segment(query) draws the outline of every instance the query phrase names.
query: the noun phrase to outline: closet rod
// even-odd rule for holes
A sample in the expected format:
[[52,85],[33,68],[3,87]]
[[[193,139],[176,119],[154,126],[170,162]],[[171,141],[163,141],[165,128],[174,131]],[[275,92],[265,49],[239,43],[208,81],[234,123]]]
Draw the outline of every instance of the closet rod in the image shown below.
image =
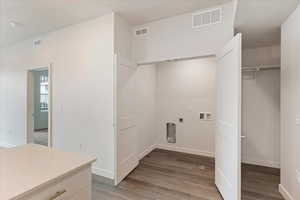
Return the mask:
[[251,67],[247,66],[248,67],[242,67],[242,70],[246,72],[256,72],[264,70],[271,70],[280,69],[280,65],[261,65],[259,66],[255,66]]

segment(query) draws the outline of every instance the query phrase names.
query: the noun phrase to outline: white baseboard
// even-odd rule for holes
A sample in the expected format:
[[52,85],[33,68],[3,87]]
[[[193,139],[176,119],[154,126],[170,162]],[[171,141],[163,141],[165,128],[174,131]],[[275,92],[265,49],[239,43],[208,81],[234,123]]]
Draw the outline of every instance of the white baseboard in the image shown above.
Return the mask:
[[[268,167],[275,168],[280,168],[280,163],[266,160],[262,160],[250,159],[243,159],[242,161],[243,163],[255,165]],[[244,155],[243,157],[245,157]]]
[[291,195],[285,188],[284,186],[280,184],[279,187],[279,192],[281,193],[285,200],[295,200]]
[[152,145],[143,152],[139,154],[138,159],[139,157],[139,161],[140,160],[150,153],[155,149],[157,145],[153,144],[155,145]]
[[205,151],[203,151],[195,149],[187,148],[173,146],[167,145],[159,144],[155,146],[157,147],[156,148],[172,151],[181,152],[181,153],[185,153],[197,155],[208,157],[214,157],[214,153]]
[[7,148],[12,148],[17,146],[15,145],[14,145],[7,143],[1,142],[0,145],[0,147]]
[[113,172],[112,172],[108,170],[103,169],[95,167],[92,167],[92,173],[97,175],[100,176],[110,179],[114,179],[114,175]]

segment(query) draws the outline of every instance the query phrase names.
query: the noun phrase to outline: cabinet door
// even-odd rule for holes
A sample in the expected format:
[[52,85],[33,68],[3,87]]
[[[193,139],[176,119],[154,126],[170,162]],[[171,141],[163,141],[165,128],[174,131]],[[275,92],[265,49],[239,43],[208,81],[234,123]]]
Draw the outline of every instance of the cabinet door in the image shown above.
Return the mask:
[[60,179],[59,179],[52,183],[44,186],[23,197],[21,200],[73,200],[71,199],[78,200],[91,200],[91,172],[90,167],[88,168],[84,168]]

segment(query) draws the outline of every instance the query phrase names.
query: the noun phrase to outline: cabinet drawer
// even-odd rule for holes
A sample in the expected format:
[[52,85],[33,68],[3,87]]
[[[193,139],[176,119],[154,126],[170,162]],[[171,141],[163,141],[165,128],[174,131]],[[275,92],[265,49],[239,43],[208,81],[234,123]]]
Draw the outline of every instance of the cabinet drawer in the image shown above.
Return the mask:
[[[84,168],[69,175],[60,179],[49,185],[43,187],[20,199],[21,200],[70,200],[80,195],[84,196],[84,200],[88,200],[91,198],[87,198],[88,193],[91,189],[91,170],[89,166],[88,168]],[[56,196],[57,193],[61,193],[61,195],[58,195],[56,199],[51,199],[51,198]]]
[[91,189],[91,184],[92,180],[91,175],[91,169],[89,168],[85,168],[74,174],[62,180],[61,181],[60,186],[61,184],[61,188],[65,189],[67,191],[63,196],[63,197],[68,198],[74,196],[74,194],[79,193],[77,192],[86,189]]

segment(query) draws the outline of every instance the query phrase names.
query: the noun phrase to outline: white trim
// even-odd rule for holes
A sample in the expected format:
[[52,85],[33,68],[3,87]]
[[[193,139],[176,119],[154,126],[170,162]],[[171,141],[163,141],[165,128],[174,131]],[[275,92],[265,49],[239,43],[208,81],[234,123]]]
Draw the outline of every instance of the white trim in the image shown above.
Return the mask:
[[[280,163],[278,162],[271,161],[267,160],[263,160],[249,159],[244,159],[243,158],[242,163],[255,165],[268,167],[275,168],[280,168]],[[246,157],[244,156],[243,156],[244,158]]]
[[138,159],[141,160],[142,159],[150,153],[155,149],[158,147],[156,146],[158,145],[154,144],[149,147],[143,152],[139,154]]
[[116,185],[117,181],[118,165],[118,142],[117,117],[117,97],[118,99],[117,90],[117,64],[118,66],[117,58],[117,54],[114,54],[113,74],[113,120],[114,138],[114,169],[113,178]]
[[295,200],[292,196],[285,188],[282,184],[279,184],[279,192],[281,193],[285,200]]
[[49,67],[48,68],[48,145],[49,147],[53,147],[53,141],[52,124],[52,106],[53,92],[52,94],[53,86],[53,63],[50,63]]
[[114,177],[114,173],[111,171],[105,169],[94,167],[92,167],[92,173],[97,175],[100,176],[110,179],[112,179],[113,181]]
[[26,77],[27,75],[26,82],[26,111],[25,115],[26,129],[25,135],[26,139],[26,143],[29,143],[28,139],[29,129],[30,128],[34,128],[29,125],[29,124],[33,122],[29,122],[29,120],[32,121],[31,114],[28,113],[28,103],[29,105],[28,98],[28,94],[29,80],[30,72],[38,70],[48,70],[48,88],[49,86],[48,92],[49,90],[48,99],[48,147],[52,147],[53,146],[53,142],[52,123],[52,94],[53,96],[52,90],[53,70],[53,63],[51,63],[46,67],[39,67],[39,66],[28,69],[27,70]]
[[198,55],[186,57],[173,57],[161,59],[153,61],[150,61],[138,62],[137,65],[138,66],[148,65],[162,63],[160,62],[175,61],[173,62],[178,61],[191,60],[196,59],[207,58],[211,58],[211,57],[215,58],[217,56],[214,54],[207,54],[203,55],[198,56],[200,55]]
[[179,147],[167,145],[159,144],[155,146],[157,147],[155,148],[166,150],[178,152],[192,154],[202,156],[208,157],[212,157],[212,158],[214,157],[214,153],[213,152],[203,151],[195,149],[189,148]]
[[8,144],[10,143],[1,142],[0,145],[0,147],[7,148],[12,148],[17,146],[18,145]]

